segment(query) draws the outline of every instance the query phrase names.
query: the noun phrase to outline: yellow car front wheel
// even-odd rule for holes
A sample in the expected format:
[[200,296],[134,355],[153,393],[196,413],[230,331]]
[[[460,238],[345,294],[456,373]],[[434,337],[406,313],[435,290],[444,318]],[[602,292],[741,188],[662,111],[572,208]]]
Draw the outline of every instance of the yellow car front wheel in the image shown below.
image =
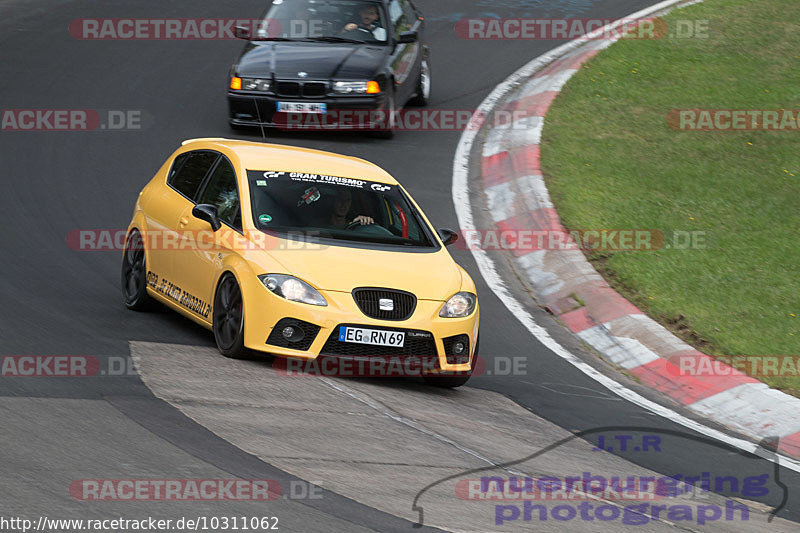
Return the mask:
[[226,273],[221,279],[218,285],[214,300],[213,319],[212,327],[218,349],[226,357],[237,359],[247,358],[248,351],[244,345],[244,311],[242,293],[236,278],[230,273]]

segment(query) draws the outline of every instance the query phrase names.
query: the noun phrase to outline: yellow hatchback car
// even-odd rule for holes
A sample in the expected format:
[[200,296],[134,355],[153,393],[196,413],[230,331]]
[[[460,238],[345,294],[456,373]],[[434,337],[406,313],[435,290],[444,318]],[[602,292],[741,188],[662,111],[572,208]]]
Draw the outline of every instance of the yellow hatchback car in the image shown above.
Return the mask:
[[139,195],[128,230],[122,268],[122,286],[127,308],[141,311],[157,300],[213,331],[219,351],[227,357],[242,358],[252,350],[311,361],[321,357],[373,360],[379,358],[426,358],[436,363],[422,373],[428,382],[453,388],[469,380],[478,351],[479,309],[474,282],[444,248],[459,237],[450,230],[435,231],[419,207],[399,183],[384,170],[362,159],[307,149],[217,138],[188,140],[173,153]]

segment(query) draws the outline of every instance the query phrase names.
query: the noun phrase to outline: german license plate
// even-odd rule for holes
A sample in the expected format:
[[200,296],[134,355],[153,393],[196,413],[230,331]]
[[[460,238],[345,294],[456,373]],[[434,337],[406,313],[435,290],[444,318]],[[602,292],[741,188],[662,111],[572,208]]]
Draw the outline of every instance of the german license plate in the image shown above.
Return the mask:
[[342,326],[339,332],[339,341],[342,342],[394,347],[403,348],[405,339],[405,333],[361,328],[348,327]]
[[327,113],[327,104],[323,103],[301,102],[277,102],[277,112],[296,113],[300,113],[323,114]]

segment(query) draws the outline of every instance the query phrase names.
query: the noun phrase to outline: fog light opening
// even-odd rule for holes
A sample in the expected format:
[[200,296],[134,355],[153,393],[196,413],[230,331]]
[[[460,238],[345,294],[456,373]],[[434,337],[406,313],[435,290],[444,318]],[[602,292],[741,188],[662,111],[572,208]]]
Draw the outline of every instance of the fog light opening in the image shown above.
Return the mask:
[[454,355],[460,355],[464,353],[466,347],[465,346],[463,342],[457,342],[453,344],[452,350]]
[[282,335],[287,341],[292,342],[298,342],[302,340],[304,336],[303,331],[299,328],[292,326],[288,326],[282,329]]

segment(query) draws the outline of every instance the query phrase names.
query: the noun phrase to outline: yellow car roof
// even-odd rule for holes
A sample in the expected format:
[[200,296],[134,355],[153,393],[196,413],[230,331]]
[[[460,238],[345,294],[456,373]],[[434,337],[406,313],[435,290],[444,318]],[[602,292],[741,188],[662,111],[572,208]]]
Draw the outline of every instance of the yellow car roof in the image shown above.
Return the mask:
[[398,185],[397,181],[384,170],[374,164],[359,158],[306,148],[220,138],[200,138],[183,141],[182,146],[191,145],[191,149],[214,149],[225,148],[235,153],[247,170],[267,170],[311,173],[362,179],[387,184]]

